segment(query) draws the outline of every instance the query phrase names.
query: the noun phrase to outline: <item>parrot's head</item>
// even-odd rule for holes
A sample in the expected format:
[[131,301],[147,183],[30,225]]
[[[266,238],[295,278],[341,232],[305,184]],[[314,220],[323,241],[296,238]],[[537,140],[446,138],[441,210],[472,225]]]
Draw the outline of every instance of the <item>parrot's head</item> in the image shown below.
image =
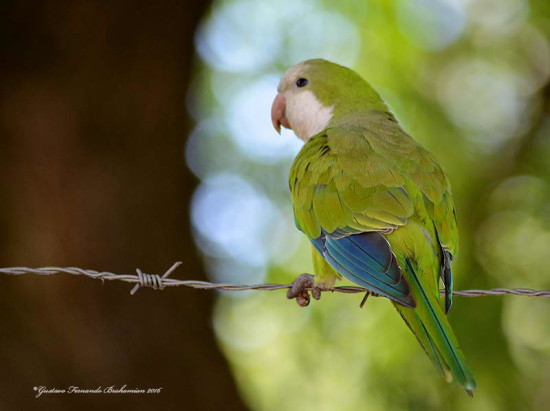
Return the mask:
[[278,88],[278,93],[272,105],[271,113],[273,126],[279,133],[281,125],[288,129],[292,129],[298,137],[305,141],[327,127],[333,119],[339,119],[344,115],[378,107],[387,108],[372,87],[355,72],[350,69],[322,59],[314,59],[301,62],[288,69],[281,79]]

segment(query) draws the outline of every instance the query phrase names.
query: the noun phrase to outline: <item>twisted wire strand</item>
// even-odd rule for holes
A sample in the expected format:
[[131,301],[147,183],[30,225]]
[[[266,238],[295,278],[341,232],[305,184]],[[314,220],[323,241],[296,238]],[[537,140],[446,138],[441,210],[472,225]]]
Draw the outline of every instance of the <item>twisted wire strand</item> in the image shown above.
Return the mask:
[[[140,287],[146,287],[161,290],[167,287],[181,286],[199,289],[215,289],[227,291],[260,290],[266,290],[271,291],[291,288],[292,284],[272,284],[244,285],[225,283],[214,283],[205,281],[189,280],[180,280],[168,278],[183,262],[175,262],[163,275],[143,273],[138,267],[135,274],[117,274],[106,271],[99,271],[84,269],[76,267],[42,267],[38,268],[18,267],[0,268],[0,274],[15,275],[31,274],[40,275],[66,274],[73,275],[80,275],[95,279],[121,281],[135,284],[130,293],[135,294]],[[452,291],[454,296],[473,297],[503,295],[518,295],[522,296],[550,298],[550,290],[534,290],[526,288],[495,288],[493,289],[481,289],[459,290]],[[366,288],[355,286],[339,286],[330,291],[345,293],[363,293],[368,292]],[[439,290],[442,295],[444,290]]]

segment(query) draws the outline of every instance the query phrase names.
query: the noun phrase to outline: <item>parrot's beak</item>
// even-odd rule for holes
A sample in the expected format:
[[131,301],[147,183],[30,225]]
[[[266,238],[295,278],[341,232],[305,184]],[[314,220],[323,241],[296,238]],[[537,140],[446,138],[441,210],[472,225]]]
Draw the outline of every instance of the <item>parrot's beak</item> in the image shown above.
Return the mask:
[[271,110],[271,115],[272,123],[276,131],[280,134],[281,125],[288,129],[292,129],[291,128],[290,124],[286,116],[286,101],[284,97],[281,93],[278,93],[273,102]]

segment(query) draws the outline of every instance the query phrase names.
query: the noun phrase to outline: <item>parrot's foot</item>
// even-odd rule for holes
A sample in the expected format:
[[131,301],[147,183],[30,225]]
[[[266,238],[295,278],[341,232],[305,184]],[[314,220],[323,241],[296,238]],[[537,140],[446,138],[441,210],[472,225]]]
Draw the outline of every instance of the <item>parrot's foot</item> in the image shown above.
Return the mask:
[[368,297],[371,296],[378,297],[379,295],[371,291],[367,291],[360,304],[360,308],[364,308],[363,307],[367,301]]
[[308,289],[310,289],[312,297],[316,300],[319,300],[321,297],[321,293],[322,289],[314,283],[314,275],[304,273],[297,277],[293,282],[291,287],[287,293],[287,298],[291,299],[295,298],[298,305],[302,307],[308,306],[310,302],[310,297]]

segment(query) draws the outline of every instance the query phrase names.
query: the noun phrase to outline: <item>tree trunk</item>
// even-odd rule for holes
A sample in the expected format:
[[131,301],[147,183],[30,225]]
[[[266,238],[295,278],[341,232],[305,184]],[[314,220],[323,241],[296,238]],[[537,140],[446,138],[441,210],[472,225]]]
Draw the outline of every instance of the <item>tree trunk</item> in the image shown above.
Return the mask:
[[[0,176],[2,200],[0,206],[0,266],[72,266],[130,274],[138,267],[148,273],[161,273],[178,259],[185,263],[173,276],[182,279],[203,279],[205,275],[191,237],[188,210],[195,181],[184,165],[184,141],[192,126],[185,112],[186,91],[191,77],[194,31],[209,2],[93,1],[78,0],[62,2],[3,1],[0,14]],[[225,410],[244,409],[226,363],[217,346],[211,328],[212,292],[178,288],[157,292],[144,288],[131,297],[129,284],[96,282],[82,277],[25,275],[16,277],[0,276],[0,409],[155,409]],[[32,387],[97,389],[112,386],[132,389],[162,388],[160,394],[49,394],[36,398]]]

